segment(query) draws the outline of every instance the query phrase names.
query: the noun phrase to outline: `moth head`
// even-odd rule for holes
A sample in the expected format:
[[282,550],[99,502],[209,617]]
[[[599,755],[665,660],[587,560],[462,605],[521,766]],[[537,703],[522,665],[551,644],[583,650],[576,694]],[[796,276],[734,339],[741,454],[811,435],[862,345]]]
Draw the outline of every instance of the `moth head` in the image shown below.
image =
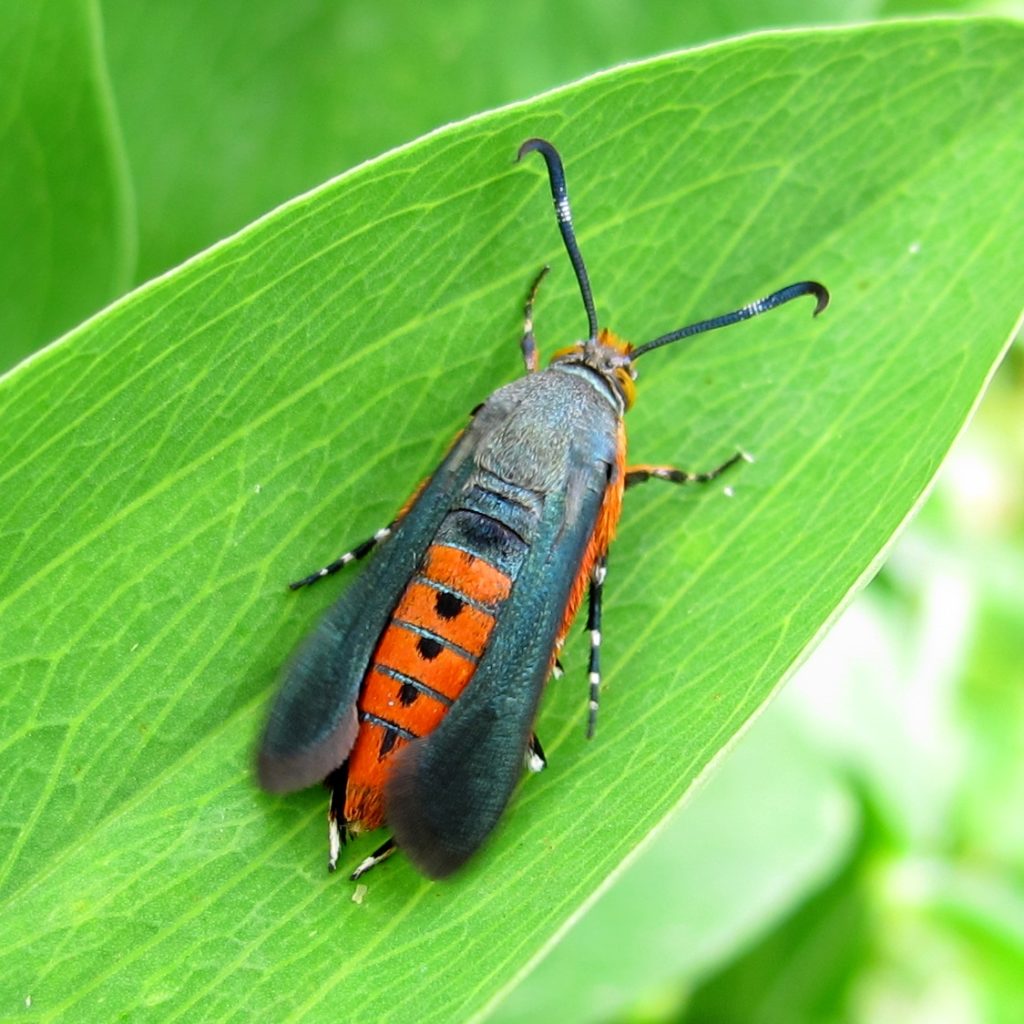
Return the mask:
[[636,394],[635,382],[636,373],[632,363],[632,345],[607,328],[600,328],[594,345],[584,340],[558,350],[552,355],[551,365],[573,363],[589,367],[608,381],[621,398],[624,410],[630,409],[635,402]]
[[576,239],[562,161],[555,147],[546,140],[531,137],[521,145],[516,160],[531,152],[539,152],[545,161],[558,224],[566,250],[572,263],[588,320],[587,339],[556,353],[551,363],[576,362],[591,367],[612,383],[622,396],[625,408],[629,408],[635,396],[635,360],[648,352],[673,342],[751,318],[804,295],[812,295],[817,299],[813,316],[820,314],[829,304],[829,291],[817,281],[804,281],[792,284],[733,311],[693,323],[659,336],[635,348],[606,329],[599,329],[587,270]]

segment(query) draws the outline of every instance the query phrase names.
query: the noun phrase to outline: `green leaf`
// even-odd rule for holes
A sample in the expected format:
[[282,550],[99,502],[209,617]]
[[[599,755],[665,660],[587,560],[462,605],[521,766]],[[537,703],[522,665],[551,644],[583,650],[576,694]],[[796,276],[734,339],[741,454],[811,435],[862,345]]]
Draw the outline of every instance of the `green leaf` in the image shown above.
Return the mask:
[[[1002,351],[1018,314],[1024,150],[1021,27],[994,20],[892,25],[874,29],[765,35],[625,68],[438,133],[306,195],[118,304],[0,382],[4,650],[0,737],[4,750],[0,1006],[31,1005],[40,1019],[208,1020],[236,1014],[271,1020],[464,1020],[501,995],[760,707],[871,568],[924,491]],[[538,163],[512,164],[518,142],[535,133],[555,139],[567,161],[578,227],[604,320],[637,341],[810,275],[829,283],[835,307],[815,322],[806,303],[644,360],[638,405],[629,418],[633,459],[707,468],[742,447],[758,460],[732,473],[734,496],[652,485],[631,495],[611,561],[605,620],[606,691],[598,739],[584,742],[584,647],[566,649],[567,678],[551,688],[538,726],[552,764],[526,785],[488,849],[448,885],[422,881],[400,856],[370,878],[362,905],[344,880],[325,877],[322,793],[269,799],[254,788],[250,756],[283,660],[344,582],[289,596],[282,585],[382,524],[435,462],[471,407],[516,373],[523,290],[543,260],[556,264],[535,319],[546,352],[579,335],[583,320]],[[378,836],[345,853],[353,864]]]
[[[807,22],[807,0],[646,0],[641,18],[631,0],[578,0],[506,2],[499,0],[451,0],[442,7],[407,2],[367,4],[361,0],[294,0],[286,4],[254,4],[249,0],[179,0],[165,4],[141,4],[136,0],[102,0],[112,77],[135,178],[140,224],[140,280],[153,276],[240,227],[275,204],[351,166],[446,123],[525,97],[601,68],[742,31]],[[870,18],[880,0],[815,0],[813,16],[816,23]]]
[[0,258],[0,372],[110,301],[128,286],[134,258],[134,225],[126,172],[111,106],[95,4],[87,0],[41,0],[0,5],[0,65],[4,70],[4,87],[0,92]]
[[859,812],[835,769],[821,758],[786,717],[783,702],[777,702],[745,735],[727,759],[562,940],[493,1015],[496,1024],[556,1020],[565,1023],[616,1020],[639,997],[671,986],[677,992],[738,955],[850,860]]

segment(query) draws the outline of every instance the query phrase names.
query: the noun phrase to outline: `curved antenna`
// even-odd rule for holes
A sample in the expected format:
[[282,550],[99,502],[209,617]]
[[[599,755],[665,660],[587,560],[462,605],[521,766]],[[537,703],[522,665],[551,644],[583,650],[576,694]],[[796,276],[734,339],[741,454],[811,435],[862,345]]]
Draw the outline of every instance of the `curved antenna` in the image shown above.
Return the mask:
[[575,237],[570,206],[566,186],[564,170],[560,156],[552,144],[540,138],[530,138],[522,144],[517,154],[517,163],[525,154],[536,151],[541,154],[547,166],[553,200],[561,234],[576,275],[588,320],[588,345],[595,345],[598,331],[597,319],[587,272]]
[[632,350],[630,357],[631,361],[654,349],[684,338],[730,325],[757,316],[792,300],[807,294],[815,295],[817,302],[812,316],[818,316],[829,305],[830,295],[824,285],[814,281],[805,281],[790,285],[735,311],[698,322],[661,336]]

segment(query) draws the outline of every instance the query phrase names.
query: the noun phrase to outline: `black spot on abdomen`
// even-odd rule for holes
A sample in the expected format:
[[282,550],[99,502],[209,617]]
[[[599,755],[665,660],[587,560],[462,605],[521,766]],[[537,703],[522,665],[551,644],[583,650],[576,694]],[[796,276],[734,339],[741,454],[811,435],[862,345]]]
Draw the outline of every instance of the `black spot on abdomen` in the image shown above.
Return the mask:
[[437,658],[442,650],[442,645],[436,640],[430,637],[426,637],[420,636],[417,641],[417,649],[420,655],[426,660],[431,661]]
[[437,612],[440,617],[447,620],[451,620],[457,617],[464,607],[463,601],[454,594],[448,591],[441,590],[437,592],[435,600],[435,607]]
[[379,760],[383,760],[393,749],[398,738],[398,733],[391,729],[385,729],[381,742],[378,757]]

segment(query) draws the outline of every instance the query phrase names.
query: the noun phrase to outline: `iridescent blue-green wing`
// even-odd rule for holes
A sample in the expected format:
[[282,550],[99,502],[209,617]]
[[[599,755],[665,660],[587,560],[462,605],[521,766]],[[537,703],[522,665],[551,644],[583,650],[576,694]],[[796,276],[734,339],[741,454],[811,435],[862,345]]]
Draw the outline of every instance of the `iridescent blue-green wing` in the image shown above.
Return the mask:
[[473,469],[472,451],[476,441],[474,423],[459,439],[388,538],[294,656],[286,671],[266,726],[258,756],[258,776],[262,788],[274,792],[290,792],[320,782],[346,760],[358,731],[356,703],[365,672],[376,644],[400,596],[457,493]]
[[402,749],[386,789],[388,820],[397,843],[421,871],[434,879],[446,876],[464,864],[492,833],[509,801],[523,769],[525,753],[572,586],[593,533],[607,481],[607,465],[599,463],[577,472],[582,499],[569,514],[564,490],[553,489],[546,501],[541,527],[504,606],[484,654],[468,686],[434,732]]

